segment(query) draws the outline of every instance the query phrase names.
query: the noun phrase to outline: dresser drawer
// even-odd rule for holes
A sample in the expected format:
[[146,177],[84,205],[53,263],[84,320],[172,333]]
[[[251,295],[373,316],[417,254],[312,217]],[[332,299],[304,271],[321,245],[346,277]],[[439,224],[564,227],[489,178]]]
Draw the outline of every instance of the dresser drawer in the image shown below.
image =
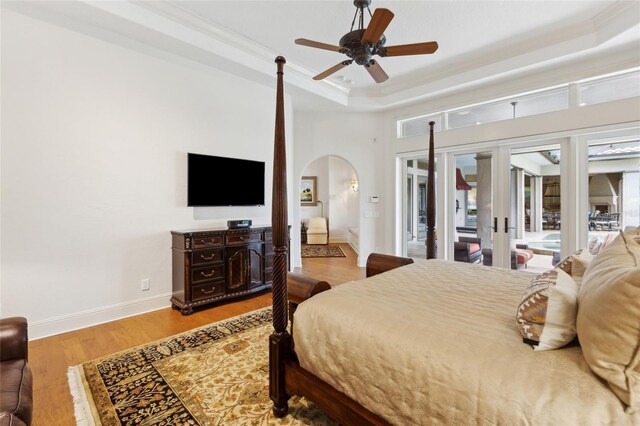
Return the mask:
[[213,249],[195,250],[192,253],[192,265],[196,266],[197,265],[204,264],[221,261],[223,260],[223,255],[224,251],[223,248],[217,248]]
[[214,265],[205,267],[193,268],[192,271],[192,283],[197,284],[205,281],[209,281],[215,279],[224,279],[224,268],[223,263],[219,265]]
[[203,248],[217,246],[222,246],[224,242],[223,235],[206,235],[204,236],[194,236],[192,242],[193,248]]
[[254,242],[258,242],[262,241],[262,232],[247,232],[241,233],[227,234],[227,244],[234,244]]
[[196,301],[209,298],[214,296],[224,294],[224,280],[218,280],[204,284],[192,287],[192,301]]

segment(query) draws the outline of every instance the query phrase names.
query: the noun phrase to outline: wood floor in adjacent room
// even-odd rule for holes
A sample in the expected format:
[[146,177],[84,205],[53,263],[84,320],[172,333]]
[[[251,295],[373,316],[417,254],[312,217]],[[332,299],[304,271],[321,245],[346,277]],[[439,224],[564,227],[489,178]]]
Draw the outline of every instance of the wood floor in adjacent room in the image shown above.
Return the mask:
[[[177,311],[168,308],[38,340],[29,343],[29,360],[34,378],[34,401],[33,426],[71,425],[75,424],[72,399],[69,391],[67,379],[67,369],[72,366],[136,346],[154,341],[195,328],[271,305],[271,293],[266,292],[256,296],[213,306],[184,317]],[[306,258],[302,260],[302,267],[295,270],[306,275],[327,281],[331,284],[339,284],[364,277],[364,268],[358,268],[356,264],[357,256],[348,244],[340,244],[347,257],[333,258]]]

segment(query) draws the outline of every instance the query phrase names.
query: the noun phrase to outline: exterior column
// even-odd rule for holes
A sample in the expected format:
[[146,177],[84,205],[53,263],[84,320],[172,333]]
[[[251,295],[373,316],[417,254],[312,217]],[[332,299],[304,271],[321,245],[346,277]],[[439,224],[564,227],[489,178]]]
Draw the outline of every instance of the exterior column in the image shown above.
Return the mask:
[[543,198],[542,189],[542,176],[532,176],[531,189],[532,190],[531,197],[531,232],[537,232],[542,231],[542,196]]
[[640,172],[632,171],[627,171],[623,173],[622,186],[622,195],[619,199],[618,210],[621,214],[621,222],[620,224],[622,228],[629,226],[640,226]]
[[514,222],[509,225],[514,227],[513,232],[510,233],[511,238],[521,239],[524,237],[525,223],[525,193],[524,188],[525,182],[523,169],[519,168],[515,168],[512,172],[513,179],[513,183],[511,203],[511,220]]
[[477,209],[476,216],[477,236],[481,239],[483,247],[492,247],[492,232],[491,228],[493,224],[492,201],[492,153],[480,153],[476,156],[477,170],[477,182],[476,199]]

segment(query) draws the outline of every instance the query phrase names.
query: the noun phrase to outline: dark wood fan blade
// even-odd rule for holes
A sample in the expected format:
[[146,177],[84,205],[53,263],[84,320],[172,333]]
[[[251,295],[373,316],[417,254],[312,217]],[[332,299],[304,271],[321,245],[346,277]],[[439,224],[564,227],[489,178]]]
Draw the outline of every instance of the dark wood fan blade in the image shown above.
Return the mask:
[[377,43],[391,21],[393,19],[394,15],[390,10],[382,8],[376,9],[368,26],[362,38],[362,41],[373,44]]
[[313,77],[314,80],[321,80],[349,65],[354,61],[352,60],[347,60],[340,63]]
[[381,83],[385,81],[389,78],[385,72],[375,60],[371,60],[370,64],[365,66],[366,69],[376,82],[377,83]]
[[383,57],[388,56],[400,56],[409,55],[430,54],[435,52],[438,48],[438,43],[434,41],[432,42],[428,42],[384,47],[379,50],[378,54]]
[[342,48],[341,47],[332,45],[311,40],[300,38],[295,40],[295,44],[311,47],[323,49],[337,52],[341,52]]

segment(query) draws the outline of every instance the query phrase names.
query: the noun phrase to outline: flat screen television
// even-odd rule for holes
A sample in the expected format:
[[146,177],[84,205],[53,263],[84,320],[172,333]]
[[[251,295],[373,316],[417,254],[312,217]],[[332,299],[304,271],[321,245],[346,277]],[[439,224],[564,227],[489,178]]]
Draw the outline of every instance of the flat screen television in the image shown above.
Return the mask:
[[188,206],[261,206],[265,204],[265,162],[243,159],[188,153]]

